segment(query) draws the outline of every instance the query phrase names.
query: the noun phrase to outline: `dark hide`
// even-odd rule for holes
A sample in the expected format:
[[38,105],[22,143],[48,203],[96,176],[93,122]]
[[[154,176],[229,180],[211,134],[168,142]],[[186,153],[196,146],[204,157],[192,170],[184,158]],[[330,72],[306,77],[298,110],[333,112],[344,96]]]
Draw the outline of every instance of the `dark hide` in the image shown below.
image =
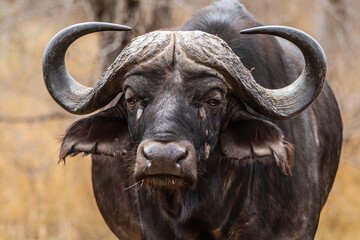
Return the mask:
[[[318,99],[306,110],[297,117],[287,121],[272,121],[255,112],[235,97],[230,95],[226,86],[219,78],[206,71],[189,71],[195,67],[183,64],[175,58],[166,60],[162,66],[154,65],[152,69],[145,69],[126,78],[122,92],[105,111],[75,122],[68,130],[64,138],[60,156],[61,160],[79,153],[92,154],[92,167],[94,191],[99,208],[107,224],[119,239],[313,239],[316,231],[320,213],[330,191],[338,165],[342,138],[342,123],[334,95],[326,84]],[[270,36],[240,35],[240,29],[261,25],[237,2],[228,0],[216,3],[202,10],[183,26],[182,30],[199,30],[214,34],[226,41],[261,85],[270,88],[279,88],[285,86],[299,75],[303,65],[302,58],[292,46]],[[194,180],[194,185],[177,185],[170,187],[147,184],[141,176],[136,179],[138,147],[145,141],[170,142],[181,141],[195,148],[196,162],[190,174]],[[164,181],[171,182],[165,174]]]

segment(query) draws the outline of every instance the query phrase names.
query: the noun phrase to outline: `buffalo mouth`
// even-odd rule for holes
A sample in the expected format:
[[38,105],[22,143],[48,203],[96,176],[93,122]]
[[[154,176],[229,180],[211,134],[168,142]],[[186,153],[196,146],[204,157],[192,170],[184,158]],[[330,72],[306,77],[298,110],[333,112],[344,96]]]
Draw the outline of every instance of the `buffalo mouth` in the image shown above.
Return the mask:
[[144,184],[151,187],[155,189],[169,189],[188,188],[193,188],[194,182],[196,182],[192,179],[188,177],[183,177],[175,175],[167,174],[158,174],[154,175],[149,175],[145,176],[140,180],[142,184]]

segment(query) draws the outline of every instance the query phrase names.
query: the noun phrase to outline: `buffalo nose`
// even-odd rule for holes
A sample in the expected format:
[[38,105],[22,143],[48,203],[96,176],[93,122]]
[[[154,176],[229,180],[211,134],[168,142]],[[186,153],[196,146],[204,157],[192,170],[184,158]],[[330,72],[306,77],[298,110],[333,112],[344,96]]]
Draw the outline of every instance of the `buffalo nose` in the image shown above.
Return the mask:
[[186,141],[172,142],[147,141],[141,143],[138,148],[135,167],[135,176],[139,178],[146,176],[155,175],[167,175],[180,176],[180,177],[184,174],[192,174],[196,169],[196,165],[195,150],[192,144]]
[[148,145],[143,148],[143,153],[148,165],[152,165],[154,161],[157,161],[165,163],[165,165],[172,165],[177,164],[175,165],[181,164],[182,161],[186,159],[186,157],[188,154],[187,150],[183,147],[173,143],[164,144],[160,143],[155,143]]

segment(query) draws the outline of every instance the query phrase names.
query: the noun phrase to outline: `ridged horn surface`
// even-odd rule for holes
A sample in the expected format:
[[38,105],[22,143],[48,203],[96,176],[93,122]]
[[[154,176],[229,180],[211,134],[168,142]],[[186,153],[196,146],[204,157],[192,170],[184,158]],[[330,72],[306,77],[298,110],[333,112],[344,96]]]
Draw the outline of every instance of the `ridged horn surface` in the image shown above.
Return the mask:
[[[249,86],[245,84],[245,90],[249,96],[249,104],[258,111],[269,117],[277,119],[287,119],[296,116],[309,106],[316,98],[319,94],[324,84],[326,73],[326,57],[320,45],[309,35],[295,28],[280,26],[263,26],[243,30],[241,33],[246,34],[267,34],[277,36],[285,39],[296,45],[301,51],[304,57],[305,65],[301,74],[296,80],[286,87],[279,89],[267,89],[257,84]],[[273,79],[273,81],[277,81],[277,79]]]
[[127,31],[132,29],[127,26],[101,22],[87,22],[73,25],[61,31],[53,37],[46,47],[43,58],[43,73],[45,84],[50,94],[56,102],[66,110],[75,114],[85,114],[90,113],[102,107],[112,100],[113,96],[106,97],[102,96],[101,101],[96,101],[97,99],[96,95],[98,91],[106,81],[106,79],[100,78],[95,87],[91,88],[82,85],[72,78],[65,66],[65,55],[68,48],[74,41],[83,36],[94,32],[105,31]]

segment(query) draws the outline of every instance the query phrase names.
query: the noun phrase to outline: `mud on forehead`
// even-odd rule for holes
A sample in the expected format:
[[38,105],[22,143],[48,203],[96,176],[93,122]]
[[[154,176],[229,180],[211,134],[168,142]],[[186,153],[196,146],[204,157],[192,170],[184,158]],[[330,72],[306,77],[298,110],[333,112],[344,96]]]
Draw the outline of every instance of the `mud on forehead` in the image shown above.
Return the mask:
[[222,80],[226,85],[229,91],[238,93],[244,91],[240,79],[242,79],[252,85],[256,84],[252,78],[251,74],[243,65],[240,59],[223,40],[213,35],[199,31],[155,31],[135,38],[119,55],[111,65],[106,69],[98,83],[99,94],[108,93],[117,93],[121,91],[125,79],[132,74],[141,74],[146,75],[150,72],[155,73],[171,72],[177,67],[181,68],[183,75],[185,71],[192,74],[204,72],[204,73],[213,75]]
[[116,60],[113,65],[113,71],[123,71],[125,64],[127,71],[125,77],[135,73],[148,72],[152,72],[168,70],[173,70],[177,68],[181,69],[184,74],[198,72],[202,72],[214,75],[219,78],[223,78],[222,74],[218,71],[214,62],[217,59],[214,53],[215,48],[219,55],[223,56],[231,54],[235,55],[223,40],[213,35],[199,31],[155,31],[135,38],[123,51]]

